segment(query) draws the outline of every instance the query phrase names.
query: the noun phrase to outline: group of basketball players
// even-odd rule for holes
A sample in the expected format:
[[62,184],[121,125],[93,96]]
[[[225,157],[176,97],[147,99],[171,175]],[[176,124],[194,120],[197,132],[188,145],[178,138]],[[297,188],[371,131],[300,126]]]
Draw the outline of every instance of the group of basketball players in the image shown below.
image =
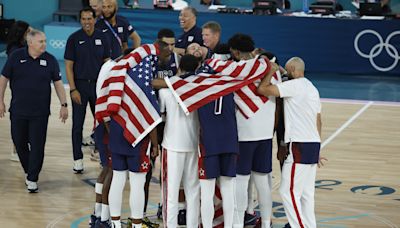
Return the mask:
[[[166,28],[159,31],[155,45],[150,45],[151,54],[157,64],[151,67],[153,88],[157,90],[158,105],[164,121],[133,147],[124,136],[124,128],[119,120],[111,116],[95,117],[99,122],[94,133],[103,168],[95,185],[96,199],[95,209],[90,221],[90,227],[122,227],[121,219],[122,193],[128,176],[131,190],[129,201],[131,212],[128,227],[157,226],[144,216],[147,208],[149,185],[153,167],[161,146],[162,214],[164,227],[170,228],[185,225],[189,227],[244,227],[252,211],[252,182],[257,189],[260,214],[258,227],[272,227],[272,140],[276,131],[278,140],[278,158],[281,162],[282,174],[280,191],[289,223],[286,227],[316,227],[314,208],[314,183],[317,166],[320,162],[321,107],[318,90],[304,76],[305,64],[301,58],[293,57],[285,64],[285,69],[279,66],[274,55],[255,48],[255,43],[250,36],[238,33],[232,36],[226,45],[220,42],[222,28],[217,22],[207,22],[201,28],[195,25],[197,13],[194,8],[186,7],[180,12],[179,21],[184,33],[176,39],[173,31]],[[84,95],[78,83],[91,85],[93,78],[78,78],[76,71],[79,62],[84,69],[86,62],[90,62],[90,53],[82,59],[71,50],[83,47],[85,42],[93,42],[93,47],[101,46],[107,50],[98,58],[100,63],[94,85],[98,98],[104,93],[104,86],[114,66],[118,65],[122,55],[130,53],[127,43],[129,38],[133,40],[135,48],[140,48],[141,39],[139,35],[126,19],[116,14],[118,8],[116,0],[94,0],[89,3],[94,10],[81,10],[80,17],[83,31],[89,35],[96,34],[96,39],[82,36],[68,42],[66,53],[66,64],[72,102],[78,103],[73,107],[73,119],[76,123],[77,110]],[[250,65],[265,66],[265,76],[235,92],[218,97],[187,115],[178,103],[175,92],[171,85],[172,81],[189,79],[201,73],[215,73],[214,69],[207,64],[207,59],[217,59],[228,62],[232,68]],[[247,99],[258,109],[251,117],[238,107],[243,97],[241,93],[247,89]],[[83,173],[82,153],[78,147],[76,156],[74,151],[74,172]],[[74,131],[76,144],[82,141],[82,125],[79,131]],[[281,73],[286,74],[291,80],[282,83]],[[246,77],[244,72],[243,68],[234,75]],[[132,74],[133,69],[126,70],[125,74]],[[97,30],[91,29],[94,20]],[[130,58],[124,58],[129,64]],[[96,106],[97,113],[101,107]],[[83,123],[82,116],[79,121]]]

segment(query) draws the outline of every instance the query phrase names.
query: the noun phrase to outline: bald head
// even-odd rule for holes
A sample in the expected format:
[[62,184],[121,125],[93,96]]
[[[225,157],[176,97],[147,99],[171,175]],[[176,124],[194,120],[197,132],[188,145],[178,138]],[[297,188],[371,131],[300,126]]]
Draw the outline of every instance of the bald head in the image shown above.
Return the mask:
[[305,65],[304,61],[299,57],[292,57],[292,58],[288,60],[285,66],[286,69],[288,73],[288,75],[294,78],[304,77]]
[[109,20],[115,17],[117,9],[118,9],[117,1],[115,0],[103,0],[102,3],[102,7],[103,15],[106,20]]

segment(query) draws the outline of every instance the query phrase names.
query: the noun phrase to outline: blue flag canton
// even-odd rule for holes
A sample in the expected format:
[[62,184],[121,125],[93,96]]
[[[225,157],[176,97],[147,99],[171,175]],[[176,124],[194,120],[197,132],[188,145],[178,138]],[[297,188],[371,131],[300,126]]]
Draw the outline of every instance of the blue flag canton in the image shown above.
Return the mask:
[[[158,60],[158,57],[154,55],[150,55],[146,57],[142,59],[143,60],[130,70],[128,72],[129,75],[139,87],[140,87],[147,97],[150,100],[154,107],[158,107],[158,101],[157,103],[156,93],[151,83],[154,77],[156,77],[156,68]],[[159,110],[159,108],[156,109]]]
[[216,73],[212,67],[207,64],[203,63],[200,68],[199,67],[196,71],[196,74],[203,73],[215,74]]

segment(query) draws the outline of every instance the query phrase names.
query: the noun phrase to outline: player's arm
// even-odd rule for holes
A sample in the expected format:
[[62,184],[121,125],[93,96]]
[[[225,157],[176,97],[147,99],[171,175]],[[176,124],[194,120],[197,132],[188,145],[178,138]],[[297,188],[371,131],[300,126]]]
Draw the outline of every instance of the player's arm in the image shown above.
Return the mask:
[[156,158],[159,154],[158,143],[157,128],[154,128],[149,134],[150,139],[151,143],[151,156],[152,158]]
[[152,80],[152,85],[154,89],[168,88],[168,87],[164,79],[158,78]]
[[266,74],[259,85],[257,89],[258,94],[266,96],[274,96],[279,97],[280,95],[279,91],[276,85],[272,85],[271,83],[271,79],[274,73],[279,69],[278,65],[270,61],[271,67],[270,71]]
[[4,98],[5,90],[7,86],[9,79],[6,77],[2,75],[0,77],[0,118],[4,117],[4,113],[6,112],[6,106],[5,108]]
[[141,44],[141,38],[137,32],[135,31],[133,31],[129,36],[129,37],[133,42],[133,47],[134,49],[138,48]]
[[278,149],[277,154],[277,158],[280,162],[280,164],[284,164],[283,163],[286,159],[289,153],[287,146],[284,140],[284,134],[285,130],[284,125],[284,118],[283,111],[284,113],[283,106],[283,99],[281,98],[276,98],[276,102],[275,123],[275,130],[276,132]]
[[321,113],[318,113],[317,116],[317,128],[320,138],[322,137],[322,133],[321,129],[322,131],[322,126]]
[[74,74],[73,69],[74,61],[66,59],[65,60],[66,74],[70,89],[70,94],[72,101],[76,103],[77,104],[81,104],[81,97],[79,92],[77,88],[76,87],[74,79]]
[[181,56],[183,56],[184,55],[186,50],[183,48],[179,48],[175,47],[173,51]]
[[[64,86],[61,79],[53,82],[55,90],[60,102],[60,104],[67,104],[66,97]],[[65,122],[68,117],[68,110],[66,106],[61,106],[60,110],[60,114],[59,117],[64,124]]]
[[[321,113],[318,113],[317,116],[317,129],[320,137],[322,136],[321,131],[322,133],[321,129],[322,131],[322,126]],[[327,158],[320,155],[318,163],[318,167],[320,168],[320,167],[324,166],[324,161],[328,161],[328,159]]]

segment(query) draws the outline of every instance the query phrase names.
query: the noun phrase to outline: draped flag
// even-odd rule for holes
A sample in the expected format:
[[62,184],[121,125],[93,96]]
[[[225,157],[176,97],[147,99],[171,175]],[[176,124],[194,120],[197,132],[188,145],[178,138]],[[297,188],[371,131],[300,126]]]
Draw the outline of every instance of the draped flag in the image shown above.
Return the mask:
[[151,81],[155,75],[158,50],[155,45],[143,45],[121,59],[112,67],[107,78],[101,86],[96,103],[96,109],[95,118],[100,124],[112,117],[124,130],[124,136],[128,142],[134,146],[138,143],[152,130],[161,122],[161,117],[159,113],[159,108],[154,90],[151,85]]
[[[235,92],[235,101],[239,109],[246,117],[250,117],[258,110],[260,105],[267,102],[268,98],[258,96],[256,92],[257,88],[255,81],[261,79],[270,69],[269,61],[263,58],[256,58],[248,60],[243,60],[238,62],[230,61],[224,61],[216,59],[208,59],[197,75],[190,76],[184,79],[177,77],[166,78],[165,80],[168,86],[172,91],[175,97],[186,114],[187,114],[222,96]],[[250,98],[256,96],[261,102],[255,102]]]

